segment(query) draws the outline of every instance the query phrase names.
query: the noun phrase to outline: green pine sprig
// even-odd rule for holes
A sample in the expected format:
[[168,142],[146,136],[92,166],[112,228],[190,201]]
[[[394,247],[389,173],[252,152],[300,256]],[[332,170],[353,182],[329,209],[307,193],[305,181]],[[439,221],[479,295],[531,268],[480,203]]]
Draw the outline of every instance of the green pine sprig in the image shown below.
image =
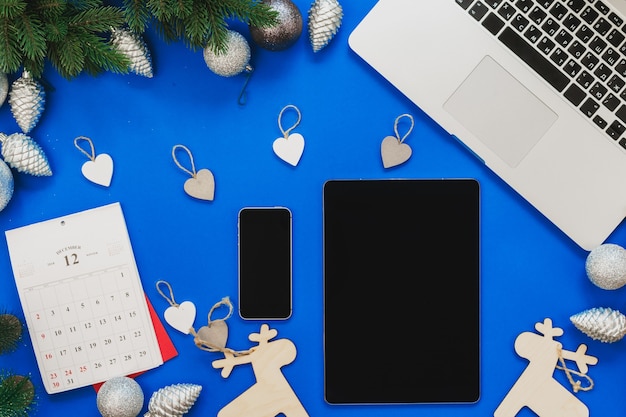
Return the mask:
[[164,39],[169,42],[182,40],[188,48],[194,50],[206,47],[211,48],[215,53],[225,52],[227,45],[229,20],[237,20],[258,27],[270,27],[278,23],[278,13],[268,5],[258,0],[124,0],[124,15],[130,29],[138,33],[143,33],[150,24],[155,23],[157,30]]
[[34,387],[29,377],[5,373],[0,376],[0,417],[27,417],[35,401],[35,396]]
[[38,78],[42,75],[46,59],[50,61],[54,68],[65,78],[72,78],[85,71],[93,75],[106,71],[125,73],[129,71],[129,59],[114,48],[108,41],[108,34],[111,27],[118,27],[124,24],[124,18],[121,8],[102,5],[102,1],[90,0],[28,0],[0,0],[0,71],[7,73],[15,73],[22,67],[31,73],[32,77]]
[[23,325],[20,319],[15,315],[7,313],[0,313],[0,354],[4,354],[15,350],[23,334]]

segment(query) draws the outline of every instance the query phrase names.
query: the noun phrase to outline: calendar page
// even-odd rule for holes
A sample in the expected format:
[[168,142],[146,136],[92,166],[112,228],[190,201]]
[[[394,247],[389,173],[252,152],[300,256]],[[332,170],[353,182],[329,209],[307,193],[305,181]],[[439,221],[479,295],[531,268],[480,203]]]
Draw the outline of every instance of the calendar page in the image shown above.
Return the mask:
[[7,231],[5,231],[13,273],[37,361],[46,391],[52,394],[105,381],[111,378],[151,369],[163,363],[138,272],[121,206],[116,203],[105,206]]

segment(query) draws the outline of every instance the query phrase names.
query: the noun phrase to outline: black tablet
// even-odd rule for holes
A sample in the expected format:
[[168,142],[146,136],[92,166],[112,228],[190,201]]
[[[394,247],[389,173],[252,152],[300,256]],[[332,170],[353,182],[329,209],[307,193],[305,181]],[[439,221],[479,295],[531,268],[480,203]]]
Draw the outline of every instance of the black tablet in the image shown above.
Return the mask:
[[331,180],[324,185],[323,198],[324,256],[324,389],[326,402],[333,404],[470,403],[478,401],[480,393],[480,197],[478,181],[468,179],[431,180]]

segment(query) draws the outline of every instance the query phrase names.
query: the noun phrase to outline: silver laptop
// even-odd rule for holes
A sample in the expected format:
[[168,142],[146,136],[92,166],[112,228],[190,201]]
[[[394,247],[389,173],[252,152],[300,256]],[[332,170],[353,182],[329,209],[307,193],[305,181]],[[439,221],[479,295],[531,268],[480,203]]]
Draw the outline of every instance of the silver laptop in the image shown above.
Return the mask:
[[590,250],[602,243],[626,216],[626,0],[380,0],[349,36],[350,47],[385,78],[465,145],[491,169],[581,247]]

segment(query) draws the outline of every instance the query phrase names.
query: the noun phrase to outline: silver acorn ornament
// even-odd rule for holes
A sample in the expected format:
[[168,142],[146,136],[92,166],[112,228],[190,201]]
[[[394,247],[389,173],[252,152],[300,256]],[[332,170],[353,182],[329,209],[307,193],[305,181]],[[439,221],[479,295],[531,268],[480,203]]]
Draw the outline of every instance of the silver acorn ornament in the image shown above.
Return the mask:
[[6,99],[8,92],[9,88],[7,75],[5,73],[1,72],[0,73],[0,106],[2,106]]
[[150,52],[144,40],[140,35],[125,28],[112,28],[110,41],[114,48],[128,58],[130,62],[129,69],[136,74],[150,78],[153,78],[153,72],[151,56]]
[[308,12],[308,29],[310,42],[314,52],[317,52],[324,48],[330,42],[337,32],[342,23],[343,13],[342,7],[337,0],[315,0]]
[[0,211],[2,211],[8,204],[12,197],[14,190],[14,181],[12,173],[10,169],[5,162],[0,159]]
[[148,408],[148,412],[144,414],[144,417],[179,417],[187,413],[194,404],[203,388],[199,385],[183,383],[171,385],[160,389],[153,394],[149,401]]
[[601,307],[599,308],[593,308],[571,316],[570,319],[574,326],[582,332],[593,339],[606,343],[612,343],[621,340],[626,334],[626,316],[616,310]]
[[2,143],[2,149],[1,153],[4,160],[8,165],[20,172],[26,173],[35,176],[51,176],[52,172],[45,154],[38,144],[27,135],[20,133],[16,133],[9,135],[0,133],[0,143]]
[[28,71],[23,71],[22,76],[12,83],[9,95],[9,102],[13,116],[24,133],[29,133],[35,126],[39,120],[44,109],[45,101],[45,92],[41,84],[32,78]]
[[221,76],[228,77],[237,75],[244,71],[252,72],[252,68],[249,64],[251,53],[250,47],[244,36],[234,30],[228,30],[226,50],[221,53],[216,53],[208,46],[203,49],[203,57],[208,68],[216,74]]

